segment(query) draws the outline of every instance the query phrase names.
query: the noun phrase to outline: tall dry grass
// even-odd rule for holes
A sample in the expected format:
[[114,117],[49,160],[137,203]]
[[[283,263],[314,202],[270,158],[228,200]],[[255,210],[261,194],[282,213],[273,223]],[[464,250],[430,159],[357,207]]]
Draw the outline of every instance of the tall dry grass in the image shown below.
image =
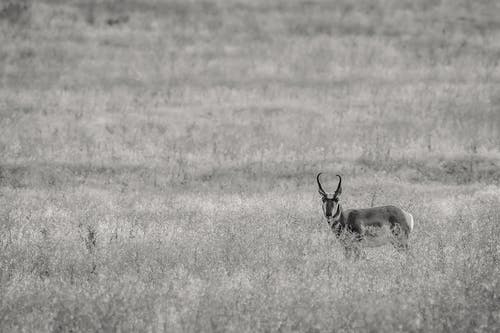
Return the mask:
[[[316,196],[305,188],[294,192],[271,191],[259,194],[230,194],[212,191],[164,193],[129,192],[122,194],[114,190],[83,188],[62,191],[40,190],[3,190],[3,234],[10,237],[2,237],[2,326],[4,330],[65,331],[279,331],[495,331],[499,324],[499,275],[498,221],[500,192],[496,185],[476,190],[472,196],[469,189],[444,186],[423,186],[389,183],[382,186],[383,196],[377,200],[394,202],[414,212],[416,219],[415,231],[411,236],[411,251],[408,257],[388,248],[367,251],[367,260],[352,263],[344,259],[342,249],[321,219]],[[370,195],[346,187],[346,205],[368,205]],[[357,189],[368,186],[358,182]]]

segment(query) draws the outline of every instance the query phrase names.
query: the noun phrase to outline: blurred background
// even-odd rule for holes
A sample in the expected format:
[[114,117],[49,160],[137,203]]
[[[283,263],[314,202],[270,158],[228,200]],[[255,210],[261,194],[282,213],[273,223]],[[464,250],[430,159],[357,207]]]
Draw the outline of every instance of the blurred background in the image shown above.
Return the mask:
[[435,180],[456,183],[499,181],[500,107],[500,5],[497,1],[425,0],[328,1],[156,0],[22,1],[2,0],[0,14],[0,183],[16,186],[51,185],[79,182],[127,181],[159,186],[220,181],[240,187],[250,182],[259,187],[293,179],[298,183],[319,169],[355,174],[385,173],[407,181]]

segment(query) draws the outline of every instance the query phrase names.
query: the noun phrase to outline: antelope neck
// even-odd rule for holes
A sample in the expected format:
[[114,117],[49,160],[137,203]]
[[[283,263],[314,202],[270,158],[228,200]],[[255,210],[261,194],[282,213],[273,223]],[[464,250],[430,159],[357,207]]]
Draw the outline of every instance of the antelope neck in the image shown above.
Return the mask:
[[337,209],[335,213],[328,222],[329,225],[332,230],[336,235],[338,237],[339,237],[343,230],[345,226],[345,219],[343,211],[341,206],[338,203]]

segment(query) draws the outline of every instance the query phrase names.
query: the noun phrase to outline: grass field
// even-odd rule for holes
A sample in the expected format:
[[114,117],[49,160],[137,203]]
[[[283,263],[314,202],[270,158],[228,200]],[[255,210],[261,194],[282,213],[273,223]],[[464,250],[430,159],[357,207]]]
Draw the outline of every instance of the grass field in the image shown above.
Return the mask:
[[[292,332],[499,332],[500,322],[500,5],[497,1],[435,0],[284,1],[203,0],[25,1],[2,0],[0,7],[0,332]],[[343,207],[396,204],[416,217],[408,256],[389,247],[367,250],[367,258],[356,262],[345,260],[342,247],[324,222],[314,176],[325,171],[325,187],[334,188],[336,172],[344,175]]]

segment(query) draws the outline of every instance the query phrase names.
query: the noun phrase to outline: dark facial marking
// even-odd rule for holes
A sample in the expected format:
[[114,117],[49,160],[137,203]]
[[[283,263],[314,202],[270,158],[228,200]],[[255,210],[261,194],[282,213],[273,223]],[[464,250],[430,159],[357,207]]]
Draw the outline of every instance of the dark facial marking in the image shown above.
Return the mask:
[[326,203],[326,207],[325,212],[327,217],[328,217],[332,216],[333,202],[333,200],[327,200]]

